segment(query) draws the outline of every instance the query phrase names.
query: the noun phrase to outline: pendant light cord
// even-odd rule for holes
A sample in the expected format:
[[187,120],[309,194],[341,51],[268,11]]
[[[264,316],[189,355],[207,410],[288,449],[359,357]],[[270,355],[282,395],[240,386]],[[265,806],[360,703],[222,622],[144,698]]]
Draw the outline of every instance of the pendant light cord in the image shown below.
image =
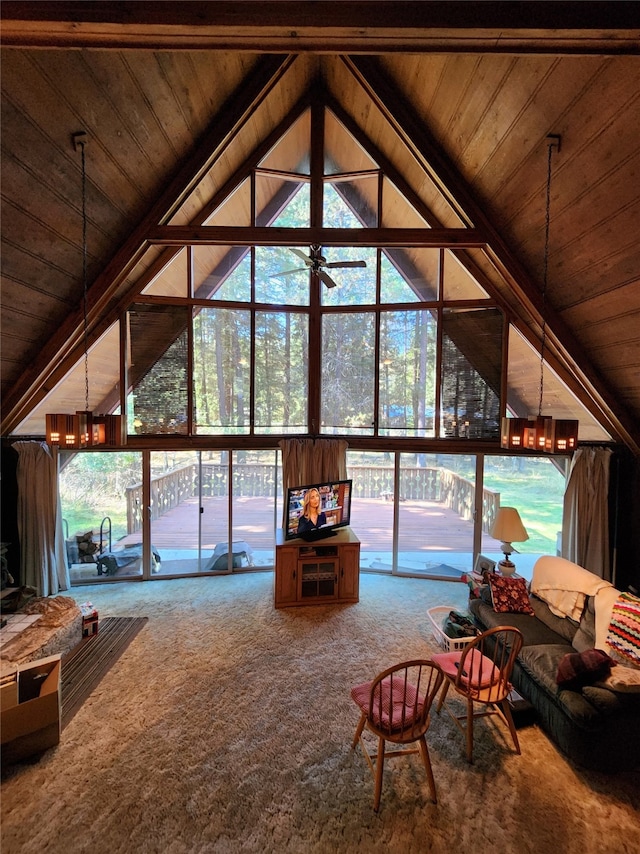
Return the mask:
[[88,366],[88,321],[87,298],[87,227],[86,204],[86,176],[85,141],[80,141],[82,164],[82,267],[83,289],[83,317],[84,339],[85,369],[85,410],[89,412],[89,389]]
[[554,143],[549,141],[548,146],[547,181],[546,186],[544,251],[543,270],[542,309],[542,332],[541,349],[540,372],[540,387],[538,415],[542,415],[543,397],[544,371],[544,359],[546,344],[546,298],[548,274],[549,246],[550,222],[550,201],[552,162],[552,151],[554,147]]

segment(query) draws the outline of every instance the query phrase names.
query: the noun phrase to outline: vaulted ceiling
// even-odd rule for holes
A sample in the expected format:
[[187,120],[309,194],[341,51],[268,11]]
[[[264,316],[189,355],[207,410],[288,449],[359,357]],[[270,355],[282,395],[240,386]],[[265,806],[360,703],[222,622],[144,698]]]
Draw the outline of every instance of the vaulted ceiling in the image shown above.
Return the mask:
[[[80,160],[71,135],[86,131],[90,341],[107,332],[145,269],[159,269],[165,225],[181,225],[190,240],[243,167],[282,132],[287,115],[318,89],[353,131],[372,142],[387,166],[431,212],[433,228],[469,230],[488,251],[468,250],[468,257],[528,341],[540,341],[544,321],[550,363],[611,437],[640,454],[640,57],[640,34],[625,3],[204,3],[2,3],[2,354],[3,436],[18,428],[70,367],[83,347]],[[560,135],[560,150],[554,155],[547,292],[543,293],[547,135]],[[523,397],[531,397],[538,375],[522,376]]]

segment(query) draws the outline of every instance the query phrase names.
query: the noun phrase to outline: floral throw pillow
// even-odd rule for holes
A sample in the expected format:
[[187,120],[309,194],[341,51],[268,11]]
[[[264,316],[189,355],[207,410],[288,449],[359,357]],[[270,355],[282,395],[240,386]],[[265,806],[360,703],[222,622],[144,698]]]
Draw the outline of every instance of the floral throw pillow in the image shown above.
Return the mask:
[[525,579],[490,575],[490,581],[493,609],[497,612],[523,613],[534,616],[534,611],[530,603]]

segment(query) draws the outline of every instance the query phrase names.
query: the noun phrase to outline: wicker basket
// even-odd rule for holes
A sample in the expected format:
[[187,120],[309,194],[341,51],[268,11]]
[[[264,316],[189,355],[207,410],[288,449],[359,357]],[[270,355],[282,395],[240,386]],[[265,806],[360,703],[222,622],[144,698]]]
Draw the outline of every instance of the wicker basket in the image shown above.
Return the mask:
[[427,610],[428,616],[432,624],[432,632],[437,643],[448,652],[460,651],[464,649],[466,645],[476,638],[473,636],[458,638],[452,638],[445,634],[443,627],[443,623],[450,612],[455,609],[450,606],[437,606]]

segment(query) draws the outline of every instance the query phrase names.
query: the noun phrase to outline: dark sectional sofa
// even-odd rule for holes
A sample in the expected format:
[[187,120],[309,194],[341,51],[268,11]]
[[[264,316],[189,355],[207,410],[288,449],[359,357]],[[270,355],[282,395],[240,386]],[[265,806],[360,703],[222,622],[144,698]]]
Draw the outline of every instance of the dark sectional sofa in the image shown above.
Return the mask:
[[479,628],[485,629],[501,625],[513,625],[522,631],[524,642],[513,672],[512,681],[515,689],[534,707],[538,724],[564,753],[579,766],[605,772],[631,770],[640,766],[640,693],[617,692],[592,684],[574,690],[560,689],[556,683],[559,661],[568,653],[580,652],[595,646],[594,597],[587,597],[584,612],[579,623],[568,617],[557,617],[541,599],[531,593],[529,599],[536,616],[520,613],[496,613],[491,603],[490,588],[482,588],[481,597],[470,601],[470,610]]

